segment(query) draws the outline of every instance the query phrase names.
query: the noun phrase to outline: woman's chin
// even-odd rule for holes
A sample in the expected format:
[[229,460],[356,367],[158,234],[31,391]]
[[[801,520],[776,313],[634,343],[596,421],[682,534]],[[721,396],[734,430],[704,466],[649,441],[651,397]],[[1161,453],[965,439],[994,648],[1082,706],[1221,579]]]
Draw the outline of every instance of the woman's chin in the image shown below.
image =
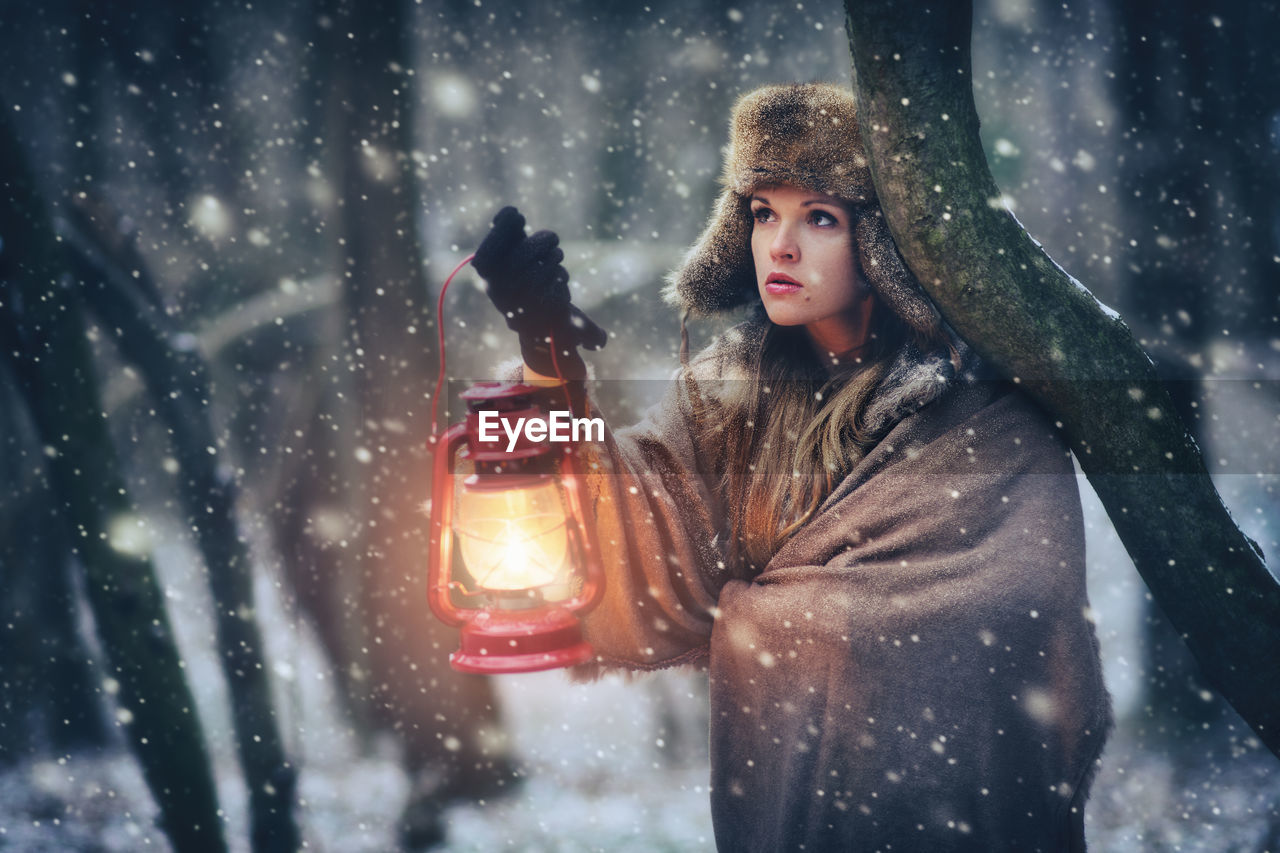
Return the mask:
[[766,304],[766,314],[772,324],[780,326],[793,326],[802,325],[806,322],[805,318],[799,316],[797,312],[787,310],[782,307],[771,307]]

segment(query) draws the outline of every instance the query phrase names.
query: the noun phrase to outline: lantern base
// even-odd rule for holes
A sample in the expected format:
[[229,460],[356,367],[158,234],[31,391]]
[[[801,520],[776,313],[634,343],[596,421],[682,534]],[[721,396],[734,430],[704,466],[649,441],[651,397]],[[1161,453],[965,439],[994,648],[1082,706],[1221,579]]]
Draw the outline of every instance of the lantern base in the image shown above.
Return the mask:
[[580,622],[571,612],[555,606],[545,606],[532,610],[515,611],[495,610],[478,611],[461,629],[461,648],[450,656],[451,665],[456,671],[481,674],[526,673],[582,664],[591,661],[595,653],[583,639]]

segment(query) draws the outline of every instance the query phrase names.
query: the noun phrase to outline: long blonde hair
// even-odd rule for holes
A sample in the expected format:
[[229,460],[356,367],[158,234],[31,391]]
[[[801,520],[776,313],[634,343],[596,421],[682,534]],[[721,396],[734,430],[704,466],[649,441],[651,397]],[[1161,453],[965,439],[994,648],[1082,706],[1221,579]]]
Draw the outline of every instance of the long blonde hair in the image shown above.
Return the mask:
[[[749,578],[760,572],[779,548],[812,518],[825,499],[881,436],[870,434],[864,419],[869,401],[896,356],[912,336],[903,322],[880,304],[868,352],[860,361],[822,365],[803,327],[781,327],[761,318],[766,327],[743,388],[722,397],[717,419],[702,423],[704,438],[725,443],[719,486],[728,515],[727,567],[736,576]],[[949,341],[916,341],[924,353],[948,345]]]

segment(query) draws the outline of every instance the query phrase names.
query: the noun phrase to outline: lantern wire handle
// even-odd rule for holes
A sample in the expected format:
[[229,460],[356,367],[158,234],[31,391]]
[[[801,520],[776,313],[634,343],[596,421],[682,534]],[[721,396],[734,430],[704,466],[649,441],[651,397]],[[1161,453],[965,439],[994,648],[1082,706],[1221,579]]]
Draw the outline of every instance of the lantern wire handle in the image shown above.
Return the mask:
[[556,353],[557,346],[555,338],[549,335],[552,363],[557,379],[560,383],[565,398],[567,410],[573,411],[573,405],[568,385],[562,373]]
[[[428,440],[429,445],[434,446],[438,440],[438,403],[446,372],[444,299],[451,282],[461,269],[472,261],[475,255],[472,253],[459,262],[447,278],[442,286],[438,299],[437,311],[438,342],[440,358],[440,365],[432,401],[431,434]],[[556,341],[551,336],[551,357],[556,376],[564,389],[567,406],[572,409],[572,402],[556,353]]]
[[453,270],[444,282],[438,298],[437,313],[439,356],[440,365],[434,393],[432,399],[431,434],[428,440],[429,445],[434,446],[438,440],[438,433],[437,406],[446,373],[445,331],[444,312],[444,298],[453,279],[462,268],[473,260],[474,252],[462,260]]

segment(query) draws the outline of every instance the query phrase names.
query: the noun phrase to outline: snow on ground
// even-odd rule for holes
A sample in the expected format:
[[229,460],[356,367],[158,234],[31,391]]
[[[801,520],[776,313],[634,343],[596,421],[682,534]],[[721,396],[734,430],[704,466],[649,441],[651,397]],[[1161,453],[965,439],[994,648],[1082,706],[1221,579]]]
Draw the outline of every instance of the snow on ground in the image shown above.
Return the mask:
[[[513,748],[523,761],[524,783],[505,800],[452,807],[443,815],[450,836],[443,851],[529,851],[536,853],[603,851],[712,851],[707,781],[705,684],[697,674],[679,672],[578,686],[555,672],[498,679]],[[1122,722],[1109,745],[1086,817],[1091,849],[1098,851],[1164,851],[1175,853],[1280,852],[1280,763],[1244,728],[1214,730],[1183,744],[1176,756],[1152,750],[1122,718],[1135,710],[1140,676],[1133,620],[1143,588],[1091,490],[1084,489],[1090,553],[1090,589],[1110,685]],[[395,849],[394,825],[410,788],[390,743],[358,738],[337,708],[326,666],[308,630],[299,630],[269,578],[262,577],[257,592],[290,752],[300,760],[300,817],[310,850],[367,853]],[[0,774],[0,851],[126,851],[170,849],[164,835],[154,828],[156,810],[130,756],[111,751],[101,755],[76,755],[9,768]],[[232,755],[225,691],[211,645],[207,596],[189,548],[171,536],[157,536],[159,566],[168,589],[171,612],[215,758],[231,849],[246,852],[245,796]]]
[[[445,814],[450,839],[443,851],[529,851],[533,853],[614,851],[712,851],[705,752],[685,766],[670,763],[651,736],[660,703],[649,678],[628,684],[616,679],[593,685],[570,685],[553,673],[512,678],[503,688],[517,748],[529,777],[516,796],[502,801],[454,807]],[[1108,750],[1087,815],[1089,837],[1094,851],[1168,851],[1174,853],[1280,850],[1280,763],[1245,733],[1236,732],[1236,745],[1206,737],[1203,759],[1190,754],[1178,765],[1168,755],[1144,750],[1130,731],[1121,727]],[[168,850],[164,837],[152,827],[156,813],[134,764],[126,755],[116,754],[36,763],[0,774],[0,851],[109,851]],[[323,751],[302,754],[301,816],[311,850],[371,853],[394,849],[393,825],[409,786],[388,748],[365,749],[339,726]],[[220,785],[234,850],[245,851],[243,796],[234,775],[224,764]],[[676,690],[695,684],[697,679],[675,676]]]
[[[685,724],[704,720],[699,700],[688,697],[701,683],[693,674],[671,673],[630,683],[614,677],[592,685],[570,685],[559,672],[504,678],[501,691],[526,778],[517,795],[497,802],[457,806],[446,812],[450,851],[713,851],[708,801],[706,752],[701,729],[690,731]],[[169,850],[166,839],[154,827],[156,811],[134,762],[126,754],[115,753],[28,765],[0,774],[0,851],[100,851]],[[321,749],[309,738],[301,751],[300,814],[310,850],[365,853],[395,849],[394,824],[410,787],[389,743],[363,744],[331,716],[332,706],[308,704],[308,724],[328,730]],[[245,800],[233,765],[219,761],[220,793],[234,850],[245,851]],[[661,732],[692,751],[692,760],[675,761]],[[668,708],[677,700],[695,711],[672,727]]]
[[[532,853],[712,851],[705,752],[683,767],[670,762],[650,738],[660,703],[649,678],[628,684],[616,679],[593,685],[570,685],[553,673],[512,678],[502,691],[514,723],[513,736],[529,777],[515,796],[502,801],[454,807],[444,814],[450,837],[443,851],[528,851]],[[1244,732],[1236,732],[1234,748],[1226,739],[1206,737],[1202,756],[1186,755],[1176,764],[1169,755],[1143,750],[1131,731],[1121,727],[1110,746],[1087,813],[1088,834],[1093,851],[1157,851],[1195,853],[1280,851],[1280,763]],[[168,850],[164,836],[153,828],[155,810],[131,759],[115,754],[94,758],[76,756],[66,763],[42,762],[0,774],[0,851],[109,851]],[[323,753],[304,753],[301,781],[302,817],[310,850],[367,853],[395,849],[393,825],[409,786],[388,748],[361,749],[353,736],[340,734]],[[221,787],[234,850],[245,851],[243,797],[235,790],[239,782],[223,767]],[[673,680],[678,691],[697,680],[678,675]]]

